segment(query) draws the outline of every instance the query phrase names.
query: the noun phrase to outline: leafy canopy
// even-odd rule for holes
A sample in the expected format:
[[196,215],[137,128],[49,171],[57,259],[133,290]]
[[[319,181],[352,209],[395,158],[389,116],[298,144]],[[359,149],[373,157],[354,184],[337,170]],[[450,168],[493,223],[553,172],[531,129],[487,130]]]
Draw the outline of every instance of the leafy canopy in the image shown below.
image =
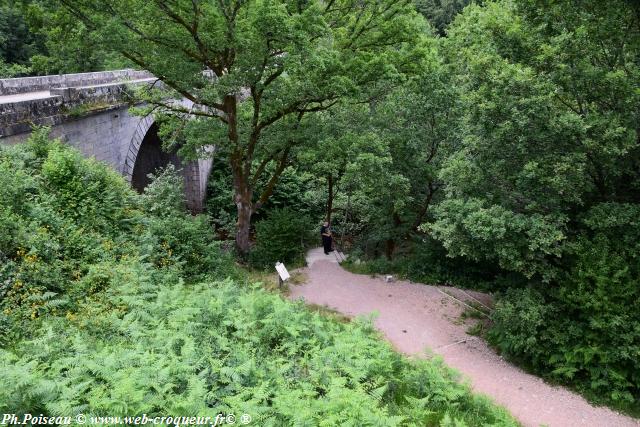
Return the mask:
[[[166,117],[167,135],[196,155],[202,146],[216,144],[227,158],[233,172],[234,200],[238,209],[237,247],[242,254],[248,253],[250,217],[268,200],[280,175],[287,165],[292,147],[304,143],[304,132],[298,132],[305,114],[327,109],[346,96],[370,96],[385,88],[387,83],[398,79],[416,67],[421,51],[418,43],[423,23],[408,0],[361,1],[349,0],[282,1],[268,0],[235,1],[197,1],[61,0],[68,10],[79,18],[109,46],[139,66],[157,76],[174,95],[196,104],[194,108],[181,102],[169,102],[165,91],[152,91],[146,100]],[[257,201],[252,200],[259,180],[265,173],[269,177]],[[267,165],[272,162],[277,165],[270,174]],[[274,131],[268,130],[275,123],[280,127]]]

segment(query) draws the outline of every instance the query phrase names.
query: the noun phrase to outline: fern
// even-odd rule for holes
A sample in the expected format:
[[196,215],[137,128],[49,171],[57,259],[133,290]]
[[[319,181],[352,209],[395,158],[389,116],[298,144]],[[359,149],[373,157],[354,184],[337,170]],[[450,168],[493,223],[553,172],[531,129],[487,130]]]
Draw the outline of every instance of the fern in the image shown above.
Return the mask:
[[[209,237],[207,222],[181,213],[174,202],[163,202],[163,195],[175,195],[170,170],[142,199],[128,190],[125,182],[95,162],[87,162],[69,148],[49,143],[0,150],[0,167],[24,178],[32,198],[16,193],[9,217],[0,212],[0,230],[12,229],[11,239],[0,240],[0,251],[12,258],[0,270],[0,284],[21,282],[15,289],[23,289],[0,303],[12,312],[1,319],[0,328],[11,337],[11,349],[0,350],[0,409],[9,414],[26,412],[70,416],[80,413],[100,415],[209,415],[216,412],[249,413],[257,426],[410,426],[461,423],[515,425],[506,412],[475,396],[438,362],[411,362],[396,353],[374,333],[370,318],[344,324],[308,311],[302,303],[289,303],[257,286],[245,286],[233,278],[236,270]],[[13,181],[0,174],[0,194],[13,194]],[[33,319],[30,303],[39,306]],[[193,246],[203,259],[192,256]]]

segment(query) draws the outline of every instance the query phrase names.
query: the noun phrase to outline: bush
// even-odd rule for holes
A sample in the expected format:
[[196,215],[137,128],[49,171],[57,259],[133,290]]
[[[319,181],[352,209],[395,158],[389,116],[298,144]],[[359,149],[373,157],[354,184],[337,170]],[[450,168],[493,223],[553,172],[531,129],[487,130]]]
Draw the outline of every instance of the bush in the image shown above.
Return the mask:
[[63,313],[74,308],[75,300],[68,298],[90,265],[107,257],[115,257],[131,248],[113,243],[133,234],[132,222],[135,218],[133,206],[135,196],[121,177],[105,166],[94,161],[83,159],[78,152],[48,139],[46,128],[35,131],[27,143],[19,146],[0,149],[0,192],[3,202],[0,208],[0,258],[4,258],[0,270],[0,309],[11,320],[5,323],[3,334],[14,336],[29,332],[30,323],[47,314]]
[[315,234],[312,230],[311,219],[289,209],[285,208],[272,210],[267,218],[256,223],[256,246],[250,254],[250,263],[254,266],[263,268],[274,265],[278,261],[282,262],[297,263],[303,262],[306,248],[317,240]]
[[182,176],[170,165],[152,176],[152,182],[145,190],[140,202],[146,212],[146,230],[142,237],[144,242],[143,251],[156,266],[166,268],[178,268],[177,274],[191,280],[201,280],[215,272],[217,275],[237,277],[230,254],[223,254],[220,248],[220,242],[215,240],[214,231],[207,216],[203,215],[194,216],[186,215]]
[[[483,261],[475,261],[460,257],[449,257],[441,242],[428,237],[421,236],[416,238],[406,247],[405,252],[391,260],[384,258],[367,259],[358,266],[349,261],[344,265],[355,273],[370,274],[377,274],[394,273],[416,282],[435,284],[451,284],[476,289],[494,291],[498,288],[503,288],[526,279],[519,274],[506,272],[494,264]],[[358,251],[352,253],[350,259],[358,257]]]
[[493,315],[494,325],[489,334],[490,340],[506,354],[524,360],[536,370],[551,377],[574,385],[594,398],[637,409],[640,397],[640,265],[638,258],[640,251],[640,206],[608,203],[599,205],[588,212],[581,220],[587,229],[571,244],[568,260],[570,268],[558,283],[536,289],[511,290],[500,299]]
[[540,291],[532,288],[510,289],[499,298],[492,316],[494,326],[489,332],[489,338],[504,354],[525,356],[534,363],[542,362],[544,341],[547,337],[544,333],[550,318],[554,315],[555,307],[548,305]]
[[46,129],[35,130],[28,143],[13,147],[0,147],[0,254],[0,309],[4,318],[0,320],[0,342],[29,332],[41,316],[74,313],[79,302],[102,292],[109,284],[107,279],[114,265],[123,260],[145,257],[179,277],[195,280],[214,274],[225,276],[236,274],[228,256],[222,255],[204,216],[193,217],[185,212],[180,203],[182,193],[174,172],[166,171],[154,181],[145,195],[141,197],[131,190],[123,178],[105,165],[82,157],[77,151],[48,138]]

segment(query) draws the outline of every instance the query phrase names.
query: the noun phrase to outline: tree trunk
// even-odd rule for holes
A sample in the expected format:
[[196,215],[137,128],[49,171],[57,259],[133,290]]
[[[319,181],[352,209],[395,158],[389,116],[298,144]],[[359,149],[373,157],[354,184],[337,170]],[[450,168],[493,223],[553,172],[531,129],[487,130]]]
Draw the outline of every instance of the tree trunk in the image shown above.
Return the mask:
[[[392,260],[393,256],[396,246],[396,241],[393,235],[386,240],[385,245],[385,252],[386,258],[390,261]],[[394,227],[396,229],[403,223],[397,212],[394,211],[392,215],[393,219]]]
[[328,174],[328,195],[326,211],[326,221],[329,222],[331,221],[331,217],[333,200],[334,195],[333,193],[334,189],[334,185],[333,178],[332,174]]
[[236,248],[240,256],[245,259],[248,254],[250,249],[250,241],[249,236],[252,212],[251,201],[241,200],[236,202],[237,206],[237,214],[238,218],[237,222],[236,239]]
[[386,240],[385,245],[385,254],[386,258],[390,261],[392,260],[393,254],[395,247],[395,243],[394,239],[390,238]]
[[251,222],[251,218],[253,211],[253,200],[252,202],[253,192],[250,183],[243,172],[242,163],[232,160],[232,166],[234,193],[234,199],[237,209],[236,238],[236,248],[241,258],[246,258],[250,249],[250,241],[249,237]]
[[223,102],[228,124],[228,135],[229,141],[236,149],[231,154],[229,159],[233,177],[234,199],[237,209],[236,238],[235,237],[236,249],[240,257],[245,259],[250,251],[250,235],[251,218],[253,211],[253,191],[250,179],[250,172],[251,158],[245,159],[239,143],[239,134],[237,128],[237,98],[233,95],[226,95]]

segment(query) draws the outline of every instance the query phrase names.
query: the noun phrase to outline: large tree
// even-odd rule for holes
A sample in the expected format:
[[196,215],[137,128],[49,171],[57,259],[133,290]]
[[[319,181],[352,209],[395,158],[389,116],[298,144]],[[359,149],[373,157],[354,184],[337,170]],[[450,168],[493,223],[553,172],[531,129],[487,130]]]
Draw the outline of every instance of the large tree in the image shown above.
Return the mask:
[[640,27],[637,13],[623,1],[601,2],[592,0],[577,8],[569,1],[528,0],[489,3],[486,7],[469,6],[453,26],[445,42],[458,75],[456,85],[461,88],[463,109],[460,150],[449,159],[441,174],[446,184],[447,199],[438,206],[438,220],[432,230],[452,254],[496,261],[504,268],[550,280],[556,276],[584,215],[600,204],[639,203],[639,145],[638,120],[640,109],[639,85]]
[[[176,94],[197,104],[200,108],[186,109],[157,97],[148,100],[161,108],[162,112],[173,117],[172,128],[197,145],[216,144],[228,159],[233,173],[234,201],[237,207],[236,246],[241,255],[250,249],[249,235],[251,215],[268,199],[279,176],[286,166],[293,146],[302,142],[296,129],[307,113],[327,109],[344,96],[361,95],[361,91],[375,91],[380,80],[396,78],[403,70],[411,69],[422,24],[409,0],[313,0],[309,1],[255,0],[60,0],[65,7],[101,38],[105,45],[117,50],[138,66],[151,72]],[[275,123],[281,128],[265,144],[260,143]],[[264,188],[255,188],[260,178],[267,170],[272,173]],[[292,132],[280,132],[283,127]]]
[[431,207],[442,192],[442,184],[437,175],[443,160],[455,147],[456,87],[450,84],[448,70],[439,58],[438,43],[434,38],[429,45],[429,54],[424,56],[420,66],[421,72],[390,93],[365,104],[345,103],[321,115],[322,120],[316,120],[312,141],[298,156],[299,161],[326,184],[326,219],[330,220],[335,212],[335,221],[358,235],[359,244],[375,253],[382,250],[390,260],[398,250],[407,246],[403,244],[417,234],[421,234],[420,225],[431,220]]
[[618,402],[636,406],[640,400],[640,262],[640,55],[640,10],[636,3],[619,0],[504,0],[486,3],[486,7],[468,6],[449,29],[446,40],[461,96],[460,150],[448,158],[439,177],[446,183],[444,200],[438,205],[432,231],[452,255],[462,256],[526,275],[529,279],[517,279],[517,285],[531,283],[526,289],[511,289],[496,306],[490,337],[507,354],[552,377],[573,382],[582,389]]

